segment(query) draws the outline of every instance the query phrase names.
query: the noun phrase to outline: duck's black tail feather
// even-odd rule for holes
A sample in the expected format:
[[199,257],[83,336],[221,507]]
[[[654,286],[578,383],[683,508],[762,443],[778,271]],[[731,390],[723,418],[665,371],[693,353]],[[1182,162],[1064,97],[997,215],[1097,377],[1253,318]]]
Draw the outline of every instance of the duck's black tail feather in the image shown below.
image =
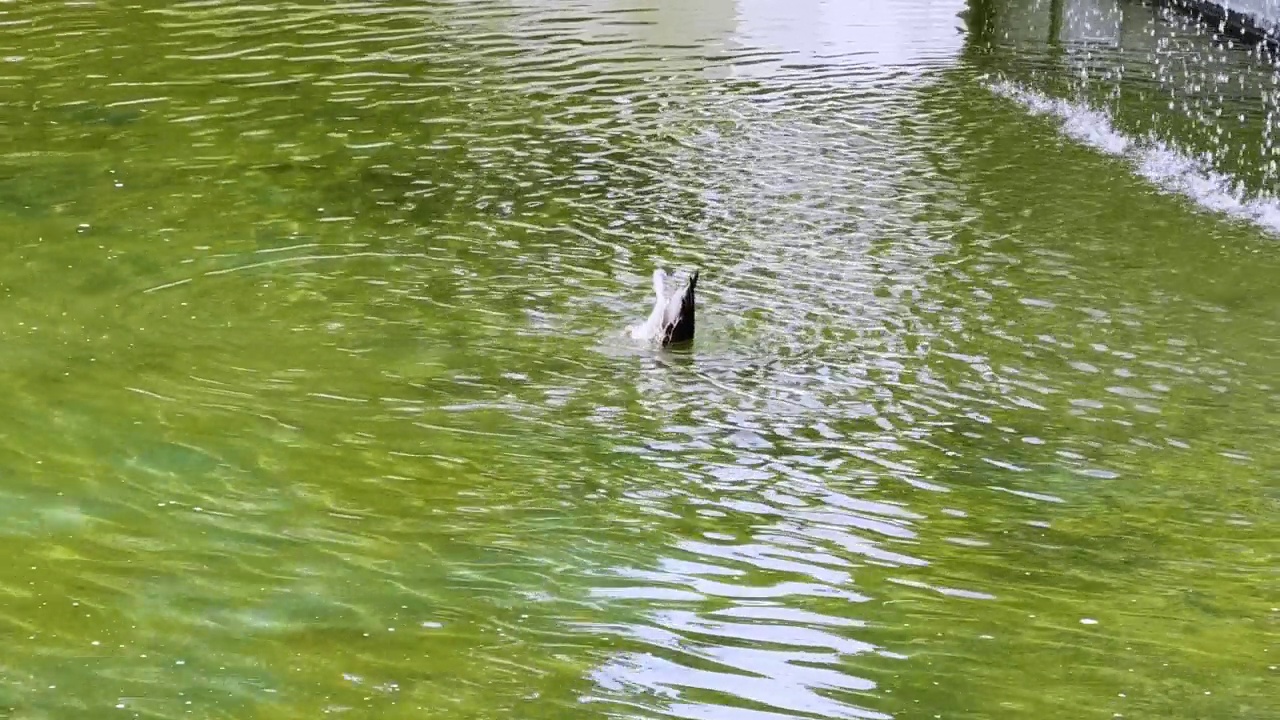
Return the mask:
[[680,310],[677,320],[667,330],[661,343],[665,346],[689,341],[693,339],[695,332],[695,292],[700,270],[695,270],[690,277],[689,281],[680,298]]

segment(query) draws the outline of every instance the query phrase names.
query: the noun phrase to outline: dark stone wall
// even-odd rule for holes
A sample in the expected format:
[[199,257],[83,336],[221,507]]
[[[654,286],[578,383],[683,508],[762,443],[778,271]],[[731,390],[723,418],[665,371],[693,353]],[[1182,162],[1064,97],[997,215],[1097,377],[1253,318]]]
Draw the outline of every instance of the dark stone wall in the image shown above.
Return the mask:
[[1257,18],[1248,14],[1228,9],[1217,3],[1204,0],[1159,0],[1160,3],[1180,12],[1199,18],[1211,27],[1216,27],[1220,34],[1251,43],[1263,44],[1273,51],[1280,49],[1280,36],[1274,23],[1263,18]]

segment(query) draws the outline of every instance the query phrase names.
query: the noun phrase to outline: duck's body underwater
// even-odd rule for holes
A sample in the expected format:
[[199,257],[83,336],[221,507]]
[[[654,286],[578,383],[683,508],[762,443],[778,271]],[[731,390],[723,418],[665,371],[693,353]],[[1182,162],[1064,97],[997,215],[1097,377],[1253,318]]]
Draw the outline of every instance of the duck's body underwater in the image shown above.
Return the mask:
[[693,340],[695,328],[695,290],[699,275],[698,269],[693,272],[684,286],[669,286],[668,277],[662,269],[656,269],[653,274],[653,284],[656,300],[650,315],[644,323],[630,328],[631,338],[638,340],[655,341],[664,347]]

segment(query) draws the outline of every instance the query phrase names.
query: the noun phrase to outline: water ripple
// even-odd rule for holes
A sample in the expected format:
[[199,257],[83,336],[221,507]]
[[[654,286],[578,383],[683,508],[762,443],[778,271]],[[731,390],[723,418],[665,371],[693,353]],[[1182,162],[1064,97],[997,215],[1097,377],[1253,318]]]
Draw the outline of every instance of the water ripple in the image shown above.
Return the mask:
[[[959,30],[960,0],[709,4],[485,1],[431,4],[182,2],[158,7],[22,4],[4,8],[6,107],[17,117],[0,149],[0,209],[6,216],[0,344],[8,406],[0,431],[0,537],[12,561],[0,578],[0,621],[14,640],[0,672],[0,706],[28,718],[121,709],[145,716],[472,715],[878,718],[946,713],[1164,713],[1160,698],[1200,702],[1203,717],[1266,704],[1258,630],[1276,618],[1266,582],[1276,503],[1263,474],[1274,462],[1274,252],[1144,189],[1105,158],[1085,157],[988,89],[992,63],[1043,72],[1052,54],[984,57]],[[620,330],[644,310],[652,266],[701,266],[699,337],[692,351],[658,352],[631,345]]]

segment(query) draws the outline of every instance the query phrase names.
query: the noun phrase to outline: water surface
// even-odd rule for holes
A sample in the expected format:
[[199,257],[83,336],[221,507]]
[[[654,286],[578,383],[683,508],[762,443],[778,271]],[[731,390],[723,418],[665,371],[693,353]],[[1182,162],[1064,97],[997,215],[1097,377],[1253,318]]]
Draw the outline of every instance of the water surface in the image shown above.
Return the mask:
[[[0,707],[13,719],[123,714],[160,718],[470,717],[875,718],[1275,717],[1277,706],[1277,360],[1280,252],[1266,228],[1168,190],[1019,100],[1056,92],[1075,66],[1049,42],[986,37],[960,0],[716,2],[436,2],[432,4],[30,3],[5,5],[0,138],[0,328],[7,410],[0,422],[0,581]],[[701,267],[699,337],[691,349],[663,353],[631,344],[622,329],[645,315],[652,267]],[[1122,122],[1096,126],[1124,138]]]

